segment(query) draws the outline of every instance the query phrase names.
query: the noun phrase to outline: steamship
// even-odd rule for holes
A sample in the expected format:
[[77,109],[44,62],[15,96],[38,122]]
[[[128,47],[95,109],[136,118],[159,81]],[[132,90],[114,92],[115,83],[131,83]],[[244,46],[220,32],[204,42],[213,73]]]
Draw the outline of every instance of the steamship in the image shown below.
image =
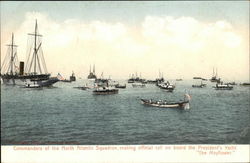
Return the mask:
[[30,88],[37,87],[41,87],[50,86],[59,81],[57,77],[50,77],[50,74],[48,73],[46,65],[41,46],[42,44],[41,39],[42,35],[38,34],[38,31],[37,22],[36,20],[35,27],[35,31],[36,32],[27,34],[32,37],[32,41],[30,44],[30,49],[34,49],[29,52],[26,59],[26,64],[24,67],[24,62],[20,62],[19,66],[17,65],[18,63],[17,50],[17,45],[14,44],[14,34],[12,34],[12,40],[10,45],[6,45],[9,47],[8,52],[4,60],[3,64],[1,68],[1,77],[3,81],[4,84],[20,85],[26,87]]
[[95,74],[95,64],[93,67],[93,72],[91,71],[91,67],[90,65],[90,70],[89,74],[87,78],[90,80],[96,80],[97,78]]
[[220,83],[220,78],[217,77],[217,69],[216,67],[216,72],[214,72],[214,67],[213,69],[213,75],[211,79],[210,80],[211,82],[215,82]]

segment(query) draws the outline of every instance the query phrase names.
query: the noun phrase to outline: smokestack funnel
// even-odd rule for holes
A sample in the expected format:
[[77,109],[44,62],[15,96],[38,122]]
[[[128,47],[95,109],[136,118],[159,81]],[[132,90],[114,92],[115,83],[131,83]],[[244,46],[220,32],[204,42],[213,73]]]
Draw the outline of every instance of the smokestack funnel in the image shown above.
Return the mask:
[[20,71],[20,75],[23,75],[24,73],[24,62],[20,62],[20,67],[19,65]]

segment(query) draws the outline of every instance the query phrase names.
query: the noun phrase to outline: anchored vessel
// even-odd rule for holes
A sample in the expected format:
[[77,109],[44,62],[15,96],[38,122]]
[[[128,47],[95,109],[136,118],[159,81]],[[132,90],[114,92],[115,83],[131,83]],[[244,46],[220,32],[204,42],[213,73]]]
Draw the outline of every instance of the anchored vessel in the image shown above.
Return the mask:
[[220,78],[217,78],[217,68],[215,73],[214,71],[214,67],[213,70],[213,75],[211,79],[210,80],[211,82],[215,82],[219,83],[220,82]]
[[28,35],[32,36],[34,41],[31,42],[31,46],[33,49],[33,51],[29,53],[27,58],[26,59],[25,73],[23,77],[25,80],[25,87],[37,87],[37,85],[40,87],[44,87],[51,86],[55,83],[59,81],[57,77],[50,77],[50,74],[48,73],[41,45],[42,45],[42,42],[41,37],[43,36],[38,33],[38,28],[37,21],[36,19],[35,28],[35,32],[33,33],[29,33]]
[[69,82],[76,81],[76,79],[73,72],[72,71],[72,75],[71,75],[69,80],[64,78],[65,77],[61,77],[63,76],[59,73],[58,73],[57,77],[59,81],[64,82]]
[[20,69],[19,74],[17,73],[14,74],[14,67],[16,67],[16,63],[17,59],[16,50],[13,48],[17,47],[14,43],[14,37],[12,34],[12,44],[8,46],[12,47],[11,48],[11,57],[8,68],[9,74],[7,71],[7,74],[1,75],[2,78],[4,83],[10,83],[11,80],[13,84],[15,84],[20,85],[29,88],[33,88],[50,86],[57,82],[58,81],[57,77],[50,77],[50,74],[48,73],[42,49],[41,47],[42,43],[41,39],[42,35],[38,34],[38,29],[37,22],[36,20],[35,27],[35,32],[31,34],[30,33],[27,35],[32,36],[32,38],[28,40],[29,45],[31,45],[29,52],[26,59],[26,65],[24,68],[24,62],[20,62],[20,66],[19,69]]
[[76,78],[74,72],[72,72],[72,75],[70,77],[70,81],[76,81]]
[[87,78],[91,80],[93,80],[97,79],[96,75],[95,74],[95,64],[93,67],[93,72],[91,71],[91,67],[90,65],[90,70],[89,74]]
[[151,100],[145,99],[141,99],[141,103],[145,105],[156,107],[165,108],[176,108],[185,109],[189,109],[189,102],[191,98],[190,97],[188,94],[185,94],[184,100],[182,100],[178,102],[169,102],[165,100],[157,100],[157,101],[150,99]]
[[233,88],[233,86],[229,84],[224,84],[222,83],[218,84],[217,82],[216,86],[213,87],[214,89],[219,90],[232,90]]
[[93,94],[98,95],[106,95],[113,94],[117,94],[119,90],[110,86],[109,83],[109,81],[112,79],[103,79],[103,73],[101,74],[102,78],[98,79],[95,80],[95,89],[93,90]]
[[131,74],[128,80],[128,83],[142,83],[146,84],[147,82],[147,80],[146,79],[142,79],[141,77],[141,73],[139,78],[137,75],[137,71],[135,75],[133,73],[131,78]]
[[163,83],[159,83],[156,85],[160,88],[165,90],[169,92],[174,92],[172,91],[176,88],[175,87],[172,83],[171,85],[168,81],[166,83],[162,82]]

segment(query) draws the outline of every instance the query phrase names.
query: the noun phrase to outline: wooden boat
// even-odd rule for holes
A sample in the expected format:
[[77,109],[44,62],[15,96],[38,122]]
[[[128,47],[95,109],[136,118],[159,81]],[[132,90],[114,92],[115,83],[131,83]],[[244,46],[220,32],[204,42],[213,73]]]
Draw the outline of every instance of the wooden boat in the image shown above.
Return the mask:
[[184,109],[187,104],[189,103],[188,101],[174,102],[158,101],[153,101],[145,99],[141,99],[142,103],[143,104],[156,107],[167,108],[180,108]]
[[168,102],[164,100],[161,100],[155,101],[151,99],[150,100],[146,99],[141,99],[141,103],[145,105],[156,107],[165,108],[176,108],[185,109],[189,109],[189,102],[191,98],[190,97],[187,93],[184,98],[185,99],[178,102]]

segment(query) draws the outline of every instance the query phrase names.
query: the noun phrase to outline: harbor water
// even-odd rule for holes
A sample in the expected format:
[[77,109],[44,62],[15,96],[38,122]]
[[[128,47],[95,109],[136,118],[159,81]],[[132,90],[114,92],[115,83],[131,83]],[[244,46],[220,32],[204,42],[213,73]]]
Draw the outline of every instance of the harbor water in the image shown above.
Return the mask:
[[[42,144],[65,144],[98,145],[147,144],[250,144],[250,100],[250,87],[246,87],[238,85],[234,86],[233,90],[213,90],[214,83],[208,82],[206,87],[202,88],[192,88],[192,81],[171,81],[176,84],[176,89],[171,93],[158,88],[153,84],[148,84],[143,88],[133,88],[132,85],[127,83],[127,89],[119,89],[119,94],[109,95],[93,95],[92,90],[81,90],[72,87],[82,86],[87,80],[79,80],[71,83],[58,82],[51,88],[33,89],[14,86],[1,85],[1,145],[29,144],[35,145]],[[152,107],[141,104],[140,99],[142,98],[158,100],[178,101],[184,98],[186,91],[191,95],[190,110],[186,110]],[[124,79],[121,83],[126,83]]]

